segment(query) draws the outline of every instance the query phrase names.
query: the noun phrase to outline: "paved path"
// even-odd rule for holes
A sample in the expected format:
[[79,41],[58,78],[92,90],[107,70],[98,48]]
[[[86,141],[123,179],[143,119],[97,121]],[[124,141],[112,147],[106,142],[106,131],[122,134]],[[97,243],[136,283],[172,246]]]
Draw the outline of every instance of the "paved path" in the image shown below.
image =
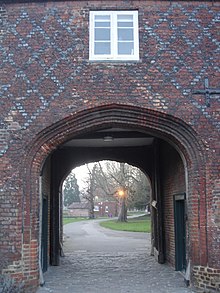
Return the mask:
[[39,293],[139,293],[190,293],[194,292],[191,288],[186,288],[182,276],[167,265],[159,265],[150,254],[150,235],[145,233],[139,233],[121,232],[105,229],[100,227],[98,221],[86,221],[84,222],[73,223],[64,226],[65,240],[64,248],[65,256],[61,260],[61,266],[57,267],[50,267],[48,271],[45,275],[45,285],[36,292]]

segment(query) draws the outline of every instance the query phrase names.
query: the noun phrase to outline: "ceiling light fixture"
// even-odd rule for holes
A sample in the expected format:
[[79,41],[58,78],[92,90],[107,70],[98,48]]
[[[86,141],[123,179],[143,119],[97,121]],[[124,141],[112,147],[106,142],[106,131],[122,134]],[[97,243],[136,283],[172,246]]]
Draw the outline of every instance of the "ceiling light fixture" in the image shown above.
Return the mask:
[[113,137],[111,136],[106,136],[102,139],[106,142],[110,142],[113,141]]

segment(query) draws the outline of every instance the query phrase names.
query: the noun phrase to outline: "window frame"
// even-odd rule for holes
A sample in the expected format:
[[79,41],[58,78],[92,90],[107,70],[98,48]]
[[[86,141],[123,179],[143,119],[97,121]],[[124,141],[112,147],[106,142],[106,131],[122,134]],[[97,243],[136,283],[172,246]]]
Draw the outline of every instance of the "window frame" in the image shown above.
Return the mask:
[[[126,10],[128,11],[122,10],[106,10],[100,11],[90,11],[89,22],[89,60],[94,61],[139,61],[139,37],[138,16],[138,10]],[[133,34],[134,50],[134,54],[118,54],[118,32],[117,19],[118,15],[133,15]],[[94,50],[95,46],[95,17],[97,15],[110,15],[110,42],[111,54],[95,54]]]

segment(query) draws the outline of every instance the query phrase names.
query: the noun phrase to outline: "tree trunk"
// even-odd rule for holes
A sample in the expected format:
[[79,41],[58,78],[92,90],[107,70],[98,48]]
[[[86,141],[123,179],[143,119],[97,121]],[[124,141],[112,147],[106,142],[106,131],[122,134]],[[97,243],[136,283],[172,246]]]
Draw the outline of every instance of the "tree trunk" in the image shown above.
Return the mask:
[[91,198],[89,212],[89,217],[90,219],[94,219],[95,218],[94,209],[94,203],[93,198]]
[[122,198],[121,203],[121,207],[120,212],[118,218],[118,222],[127,222],[127,209],[126,202],[126,198],[124,198],[126,197]]

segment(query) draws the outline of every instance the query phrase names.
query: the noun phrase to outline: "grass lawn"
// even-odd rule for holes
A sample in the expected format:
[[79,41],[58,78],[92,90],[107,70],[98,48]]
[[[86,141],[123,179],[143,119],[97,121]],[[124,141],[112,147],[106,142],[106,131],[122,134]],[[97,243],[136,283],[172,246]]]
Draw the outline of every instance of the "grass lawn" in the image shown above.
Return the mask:
[[117,220],[112,220],[101,222],[100,225],[105,228],[109,228],[109,229],[122,231],[139,232],[151,232],[151,225],[150,216],[146,216],[148,215],[140,217],[130,219],[129,218],[127,222],[117,222]]
[[85,220],[89,220],[87,218],[83,218],[79,217],[80,218],[63,218],[63,225],[70,223],[77,222]]
[[135,211],[137,212],[133,211],[129,211],[127,215],[130,216],[140,215],[145,213],[145,211]]

